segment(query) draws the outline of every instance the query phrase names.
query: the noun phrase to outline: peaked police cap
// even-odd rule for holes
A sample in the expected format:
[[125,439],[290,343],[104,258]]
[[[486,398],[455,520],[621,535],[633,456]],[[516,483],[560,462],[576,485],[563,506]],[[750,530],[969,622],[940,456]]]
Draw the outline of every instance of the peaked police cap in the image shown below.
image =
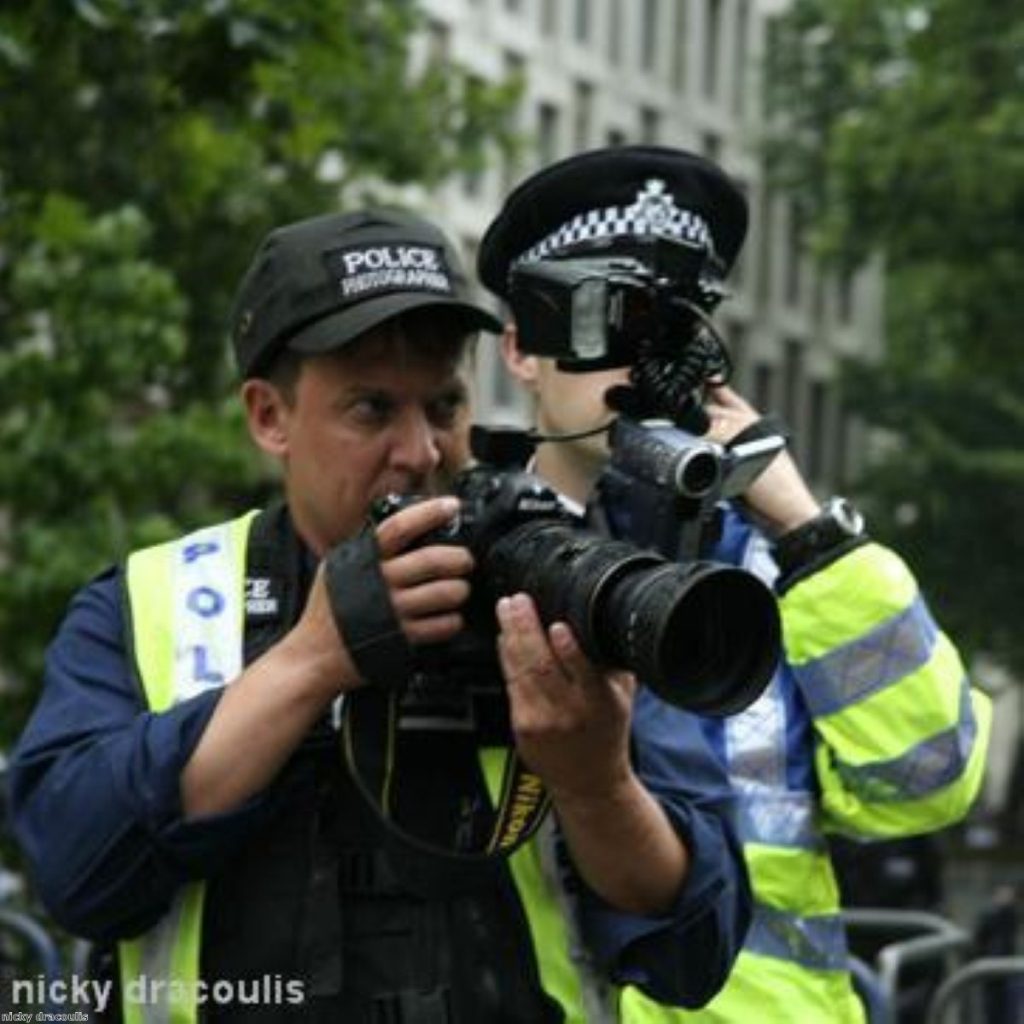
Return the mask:
[[635,145],[591,150],[554,163],[525,179],[515,188],[486,232],[478,252],[478,273],[483,283],[498,296],[507,297],[509,269],[513,264],[598,247],[614,250],[616,243],[657,237],[705,249],[723,276],[736,260],[747,230],[748,214],[746,199],[735,183],[714,162],[685,150],[661,146]]

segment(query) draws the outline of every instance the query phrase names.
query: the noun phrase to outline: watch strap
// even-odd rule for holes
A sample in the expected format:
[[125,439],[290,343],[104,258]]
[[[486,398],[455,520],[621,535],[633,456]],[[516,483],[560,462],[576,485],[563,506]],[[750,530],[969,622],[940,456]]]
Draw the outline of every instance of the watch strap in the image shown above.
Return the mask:
[[867,541],[863,518],[845,498],[834,497],[825,502],[819,515],[777,539],[773,553],[780,570],[780,584],[787,586],[812,572],[817,571],[849,551]]

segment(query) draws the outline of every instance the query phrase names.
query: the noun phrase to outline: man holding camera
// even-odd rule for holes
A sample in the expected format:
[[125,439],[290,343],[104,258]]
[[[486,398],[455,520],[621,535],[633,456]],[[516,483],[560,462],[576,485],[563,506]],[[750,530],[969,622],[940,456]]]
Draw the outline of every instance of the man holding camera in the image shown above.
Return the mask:
[[[550,797],[555,823],[514,807],[504,839],[517,848],[509,866],[480,848],[495,816],[477,736],[460,721],[449,731],[406,713],[398,673],[416,653],[448,642],[461,633],[472,558],[466,547],[422,539],[450,522],[460,506],[444,493],[466,458],[467,392],[462,369],[472,334],[501,325],[475,303],[455,252],[435,226],[408,214],[380,210],[323,216],[278,228],[264,239],[239,289],[232,333],[250,435],[282,468],[284,502],[134,554],[79,592],[48,653],[45,688],[15,753],[11,771],[15,828],[43,899],[60,924],[102,946],[114,946],[123,1021],[457,1023],[644,1020],[637,987],[673,1004],[700,1006],[722,985],[749,919],[749,892],[740,852],[728,824],[730,799],[723,776],[692,719],[635,696],[632,675],[591,665],[564,623],[542,627],[529,596],[509,593],[496,606],[506,745],[517,753],[518,780],[540,780]],[[375,525],[366,525],[372,503],[392,493],[423,496]],[[352,717],[365,706],[387,708],[390,730],[380,742]],[[407,842],[383,819],[407,811],[430,841]],[[355,749],[381,767],[384,784],[372,800]]]
[[[969,684],[955,648],[934,623],[911,572],[895,554],[869,539],[861,518],[843,498],[818,504],[789,454],[783,451],[733,500],[720,502],[704,524],[699,556],[749,568],[775,587],[782,616],[785,654],[767,690],[746,711],[702,723],[733,784],[755,903],[754,921],[725,990],[706,1007],[693,1013],[666,1010],[666,1019],[746,1022],[863,1021],[863,1009],[854,993],[826,831],[866,841],[940,829],[963,816],[980,787],[990,723],[989,702]],[[515,188],[483,238],[478,263],[482,282],[511,305],[512,318],[503,343],[508,368],[533,398],[537,433],[552,440],[538,448],[535,470],[619,535],[638,542],[639,500],[620,487],[617,507],[608,508],[609,425],[618,413],[638,421],[667,419],[723,446],[723,454],[778,435],[721,377],[727,361],[709,319],[746,233],[747,209],[743,195],[718,167],[702,157],[666,147],[626,146],[580,154],[543,169]],[[551,310],[564,311],[560,332],[551,330]]]

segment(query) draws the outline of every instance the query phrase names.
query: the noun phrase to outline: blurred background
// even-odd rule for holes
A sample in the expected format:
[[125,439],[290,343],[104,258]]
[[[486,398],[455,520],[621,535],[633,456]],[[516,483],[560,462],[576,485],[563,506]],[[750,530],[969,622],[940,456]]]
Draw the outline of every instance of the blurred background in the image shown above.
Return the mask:
[[[225,327],[234,287],[260,237],[276,223],[370,200],[402,204],[436,217],[472,259],[481,233],[511,186],[540,165],[593,146],[648,142],[682,146],[715,158],[743,185],[752,206],[751,232],[718,319],[732,348],[739,390],[792,427],[796,451],[818,493],[846,492],[868,511],[872,532],[906,556],[998,711],[985,792],[966,825],[922,841],[838,850],[849,903],[935,912],[984,943],[1015,942],[1024,835],[1021,683],[1024,672],[1024,385],[1021,232],[1024,227],[1024,6],[1001,0],[275,0],[26,0],[0,6],[0,765],[26,720],[39,685],[42,654],[72,592],[91,575],[135,548],[263,498],[269,471],[249,449],[237,407]],[[486,338],[477,359],[477,418],[519,420],[524,413]],[[10,840],[0,845],[0,905],[38,912]]]

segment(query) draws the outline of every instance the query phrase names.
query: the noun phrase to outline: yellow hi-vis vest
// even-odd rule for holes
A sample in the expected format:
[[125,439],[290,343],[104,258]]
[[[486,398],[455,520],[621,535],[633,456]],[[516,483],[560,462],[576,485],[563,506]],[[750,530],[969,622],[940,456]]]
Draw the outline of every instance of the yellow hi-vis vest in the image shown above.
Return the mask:
[[[239,518],[136,553],[127,559],[126,578],[131,638],[138,672],[150,711],[158,713],[206,689],[225,686],[242,672],[246,551],[254,512]],[[655,1024],[674,1020],[677,1012],[656,1005],[631,986],[620,990],[601,982],[589,967],[583,945],[571,923],[574,919],[550,859],[550,843],[534,839],[510,857],[510,868],[528,921],[543,988],[563,1008],[566,1024]],[[217,997],[217,980],[200,978],[204,884],[198,881],[182,888],[166,916],[144,935],[119,944],[124,1024],[198,1024],[200,1005]],[[505,751],[488,750],[480,753],[492,796],[501,779]]]
[[[738,827],[755,899],[753,923],[725,987],[706,1007],[671,1018],[705,1024],[863,1024],[864,1010],[852,987],[838,889],[825,837],[829,830],[864,840],[920,834],[942,828],[962,817],[980,790],[991,720],[990,700],[970,684],[954,646],[931,619],[911,572],[896,554],[873,542],[858,548],[789,589],[780,599],[787,663],[755,704],[720,724],[730,779],[738,798]],[[771,583],[774,573],[763,538],[753,538],[742,563]],[[789,785],[787,772],[797,763],[816,779],[819,791]]]

